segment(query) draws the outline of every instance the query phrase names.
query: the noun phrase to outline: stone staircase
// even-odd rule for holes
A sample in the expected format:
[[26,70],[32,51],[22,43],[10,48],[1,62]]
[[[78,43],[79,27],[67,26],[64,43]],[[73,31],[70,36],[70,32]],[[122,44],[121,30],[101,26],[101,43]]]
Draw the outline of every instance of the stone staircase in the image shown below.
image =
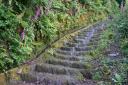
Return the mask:
[[9,85],[96,85],[96,82],[90,81],[92,78],[92,74],[90,70],[90,66],[87,64],[85,64],[91,60],[92,59],[85,54],[97,48],[98,40],[100,39],[99,35],[100,36],[106,25],[104,22],[101,22],[85,30],[83,30],[76,35],[73,39],[67,42],[64,42],[63,46],[60,48],[55,48],[55,51],[53,55],[50,59],[44,60],[41,64],[37,63],[33,65],[31,70],[29,73],[21,74],[20,76],[20,80],[11,80]]

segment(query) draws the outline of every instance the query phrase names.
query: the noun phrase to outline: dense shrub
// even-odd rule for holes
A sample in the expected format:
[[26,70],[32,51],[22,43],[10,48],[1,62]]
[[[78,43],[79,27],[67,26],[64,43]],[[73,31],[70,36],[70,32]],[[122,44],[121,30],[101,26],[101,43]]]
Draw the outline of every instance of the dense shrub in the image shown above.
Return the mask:
[[[5,7],[6,6],[1,5],[0,8],[0,72],[6,70],[7,70],[15,66],[16,66],[20,63],[24,61],[32,51],[32,50],[29,46],[31,45],[32,39],[32,35],[30,30],[26,27],[28,26],[26,22],[22,21],[20,21],[18,20],[16,15],[13,14],[10,10]],[[25,43],[22,42],[19,34],[17,31],[17,29],[20,23],[21,24],[25,27],[26,32],[29,31],[29,33],[27,34],[25,34]]]
[[116,28],[118,31],[118,35],[117,35],[119,39],[117,40],[120,40],[121,45],[122,49],[122,53],[123,52],[125,56],[128,56],[128,12],[126,9],[125,12],[120,14],[120,15],[117,16],[119,17],[115,17],[118,19],[115,19],[113,24],[113,28]]
[[128,11],[124,11],[126,12],[122,15],[120,17],[117,23],[118,24],[117,27],[119,31],[119,32],[121,35],[121,37],[126,38],[128,38]]

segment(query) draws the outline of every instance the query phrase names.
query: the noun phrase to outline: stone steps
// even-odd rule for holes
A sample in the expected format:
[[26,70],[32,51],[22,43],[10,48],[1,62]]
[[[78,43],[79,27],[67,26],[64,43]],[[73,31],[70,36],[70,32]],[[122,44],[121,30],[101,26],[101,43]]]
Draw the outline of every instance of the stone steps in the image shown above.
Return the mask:
[[64,46],[60,48],[60,50],[65,51],[73,51],[74,47],[70,47]]
[[88,58],[88,56],[71,56],[67,55],[67,56],[62,54],[56,53],[54,54],[54,58],[65,60],[74,61],[88,61],[92,58]]
[[76,39],[76,37],[73,41],[73,43],[84,44],[85,44],[87,40],[83,39]]
[[59,49],[56,49],[56,52],[64,55],[71,55],[69,56],[73,55],[73,52],[71,51],[63,51]]
[[[63,47],[63,49],[61,49],[62,47],[60,49],[56,49],[56,52],[61,54],[68,55],[72,55],[73,51],[76,51],[74,52],[79,51],[77,52],[82,51],[87,51],[92,50],[92,47],[86,46],[81,46],[80,48],[79,44],[77,47],[69,47],[67,50],[67,47]],[[93,42],[90,43],[97,43],[97,41]],[[84,45],[84,44],[83,43],[83,45]]]
[[67,60],[53,59],[48,59],[50,60],[46,60],[45,63],[56,65],[60,65],[73,68],[86,69],[89,67],[84,63],[77,61],[71,61]]
[[[58,49],[57,48],[56,52],[63,55],[68,56],[78,56],[83,55],[89,51],[91,50],[87,50],[83,51],[85,50],[79,51],[73,51],[75,52],[69,51],[62,51]],[[98,44],[93,44],[96,45]]]
[[81,82],[75,77],[64,75],[59,75],[47,73],[30,73],[32,74],[28,73],[30,74],[22,74],[21,76],[21,80],[25,82],[23,83],[22,81],[21,84],[26,85],[80,85]]
[[79,44],[78,43],[72,42],[68,42],[63,45],[65,46],[68,47],[66,46],[71,47],[75,47]]
[[[88,58],[88,56],[85,56],[85,54],[97,48],[98,41],[100,40],[101,32],[103,31],[103,27],[102,24],[104,23],[100,23],[95,25],[91,27],[89,28],[91,29],[87,29],[80,32],[74,37],[70,41],[66,42],[65,42],[63,46],[59,48],[55,48],[55,52],[53,54],[53,58],[44,60],[43,63],[39,64],[34,64],[36,65],[32,67],[33,69],[33,71],[28,72],[30,73],[22,74],[20,76],[21,80],[17,81],[13,80],[12,82],[13,83],[9,85],[90,85],[86,83],[88,82],[84,83],[83,81],[84,77],[86,79],[92,79],[92,74],[90,70],[88,69],[90,69],[89,65],[86,63],[92,58]],[[81,81],[78,77],[82,78]],[[92,83],[92,85],[96,85],[94,84]]]
[[73,61],[80,61],[82,59],[83,61],[84,58],[80,56],[75,56],[65,55],[57,53],[54,53],[54,57],[60,59],[68,60]]
[[75,47],[75,50],[78,51],[88,51],[93,49],[90,47]]
[[82,39],[86,39],[88,37],[86,36],[78,35],[73,38]]
[[80,70],[78,69],[71,68],[59,65],[48,64],[44,64],[38,65],[38,63],[35,67],[35,71],[37,72],[48,73],[62,75],[67,75],[74,76],[78,76],[80,74]]

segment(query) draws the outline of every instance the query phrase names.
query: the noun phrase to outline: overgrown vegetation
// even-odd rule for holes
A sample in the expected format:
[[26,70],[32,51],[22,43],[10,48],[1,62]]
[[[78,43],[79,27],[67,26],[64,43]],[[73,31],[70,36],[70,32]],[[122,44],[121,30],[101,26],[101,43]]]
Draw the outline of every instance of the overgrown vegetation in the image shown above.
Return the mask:
[[128,14],[127,8],[126,6],[126,9],[124,13],[122,13],[117,17],[116,18],[114,21],[113,25],[111,26],[114,28],[116,28],[117,32],[117,38],[116,38],[119,43],[120,47],[121,47],[121,51],[123,55],[122,57],[122,61],[120,62],[118,62],[118,66],[120,70],[119,71],[116,75],[115,73],[115,81],[118,82],[119,85],[122,85],[122,83],[126,83],[128,78],[127,76],[128,74],[128,67],[127,69],[128,63],[127,61],[128,57],[128,27],[127,29],[128,23],[128,16],[127,12]]
[[128,27],[127,29],[128,23],[128,18],[127,20],[128,16],[128,13],[127,15],[128,11],[126,10],[124,14],[120,15],[120,16],[116,22],[115,20],[115,27],[117,27],[119,33],[119,37],[121,41],[121,44],[123,52],[126,57],[128,57]]
[[[109,85],[127,85],[128,73],[128,61],[127,63],[128,55],[128,28],[127,30],[128,22],[128,14],[127,7],[126,5],[126,10],[123,12],[118,13],[113,19],[111,22],[110,26],[108,27],[107,28],[105,32],[104,31],[102,35],[101,36],[101,41],[100,39],[99,44],[100,46],[95,50],[97,51],[93,53],[95,57],[97,54],[99,59],[99,54],[101,54],[102,58],[101,58],[99,63],[102,63],[100,64],[104,66],[98,67],[97,66],[96,73],[94,73],[93,79],[95,80],[99,80],[103,79],[103,82],[101,82],[102,84]],[[113,55],[109,56],[109,55],[106,56],[110,51],[110,53],[113,52],[109,49],[108,52],[108,53],[105,53],[105,56],[104,54],[104,51],[101,51],[104,49],[106,51],[105,49],[109,48],[111,48],[111,49],[114,47],[110,47],[113,46],[116,45],[120,46],[118,47],[113,48],[117,50],[115,54],[117,55],[114,58]],[[116,53],[118,52],[119,51],[120,53],[122,55],[118,55]],[[111,44],[111,43],[115,43],[112,45]],[[109,46],[107,45],[111,45]],[[107,78],[107,82],[106,80]]]
[[50,43],[61,36],[61,34],[67,31],[76,29],[87,25],[96,21],[104,19],[111,13],[115,13],[115,7],[117,10],[117,5],[115,1],[116,0],[78,0],[80,1],[74,0],[2,0],[2,1],[0,5],[0,52],[0,72],[4,72],[9,69],[19,65],[20,63],[24,62],[28,59],[32,58],[32,52],[37,50],[34,50],[34,46],[39,45],[34,43],[45,43],[42,45],[46,45]]

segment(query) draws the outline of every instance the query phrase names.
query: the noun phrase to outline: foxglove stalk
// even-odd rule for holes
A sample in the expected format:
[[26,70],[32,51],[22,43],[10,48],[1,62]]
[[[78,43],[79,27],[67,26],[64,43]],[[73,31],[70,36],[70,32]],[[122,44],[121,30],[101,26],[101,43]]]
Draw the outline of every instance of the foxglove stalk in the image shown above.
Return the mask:
[[20,33],[21,41],[24,41],[25,37],[25,33],[24,30]]
[[40,6],[36,6],[35,13],[34,17],[31,19],[36,20],[41,16],[41,7]]

